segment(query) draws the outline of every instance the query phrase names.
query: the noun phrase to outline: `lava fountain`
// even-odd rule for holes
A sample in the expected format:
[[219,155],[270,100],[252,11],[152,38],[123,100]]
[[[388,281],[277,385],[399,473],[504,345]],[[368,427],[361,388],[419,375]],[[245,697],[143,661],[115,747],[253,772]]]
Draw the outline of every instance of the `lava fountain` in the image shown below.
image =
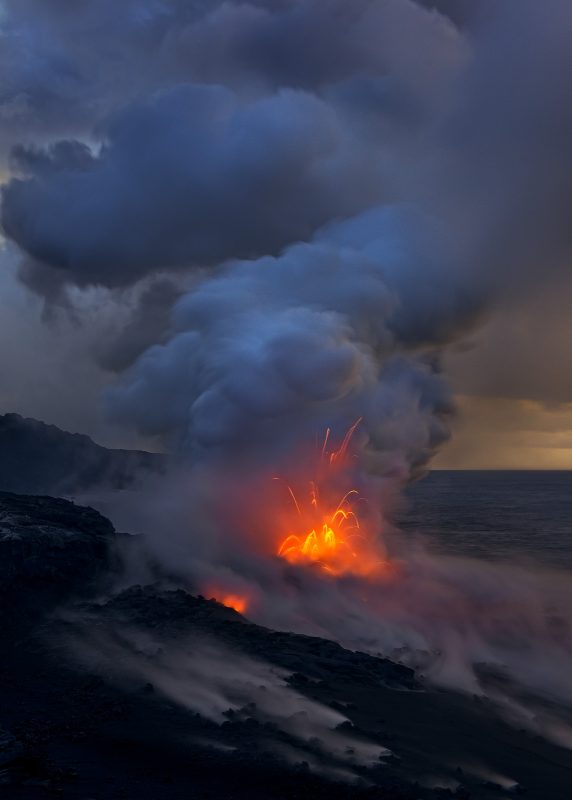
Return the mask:
[[367,502],[357,488],[348,488],[341,496],[335,492],[351,472],[351,461],[350,444],[362,419],[358,419],[350,428],[337,449],[328,449],[332,431],[328,429],[319,453],[318,466],[315,478],[309,481],[303,494],[297,495],[290,484],[284,483],[287,495],[288,511],[281,517],[280,526],[286,528],[287,532],[277,546],[277,555],[292,564],[315,564],[331,575],[353,574],[362,576],[371,575],[387,568],[387,562],[381,558],[378,538],[372,533],[370,520],[362,517],[361,510]]
[[393,569],[387,558],[381,535],[381,516],[379,506],[371,492],[371,483],[359,468],[359,458],[351,446],[361,422],[359,418],[335,445],[331,428],[314,448],[305,448],[288,459],[283,476],[256,473],[240,480],[219,481],[213,505],[218,521],[218,530],[233,532],[232,539],[222,538],[219,551],[219,568],[200,586],[201,592],[242,613],[255,610],[268,590],[269,576],[276,575],[275,567],[286,562],[289,568],[313,571],[316,577],[332,580],[350,577],[368,580],[393,575]]

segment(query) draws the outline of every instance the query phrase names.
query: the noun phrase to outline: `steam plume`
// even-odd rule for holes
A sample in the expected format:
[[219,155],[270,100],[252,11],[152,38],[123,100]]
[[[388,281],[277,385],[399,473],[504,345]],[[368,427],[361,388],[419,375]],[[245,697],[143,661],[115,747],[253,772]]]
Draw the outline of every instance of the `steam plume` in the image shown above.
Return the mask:
[[[85,11],[29,2],[7,4],[3,45],[12,81],[3,107],[18,142],[18,121],[46,126],[33,145],[18,143],[12,152],[16,176],[4,189],[2,219],[5,232],[31,257],[26,266],[26,282],[41,291],[51,274],[61,284],[127,286],[163,271],[216,270],[176,303],[169,326],[156,331],[160,342],[138,358],[139,348],[130,348],[134,365],[106,399],[111,415],[196,456],[265,446],[279,451],[300,436],[362,416],[377,467],[415,473],[447,436],[445,419],[451,408],[438,366],[441,349],[465,334],[494,305],[568,263],[571,245],[566,217],[570,96],[563,76],[569,72],[571,15],[567,2],[551,0],[541,9],[531,0],[483,6],[469,26],[409,0],[299,2],[127,3],[119,15],[101,0]],[[36,42],[40,30],[46,35],[38,52],[53,76],[48,92],[76,138],[58,140],[55,119],[41,116],[48,85],[39,82],[39,65],[15,57],[15,42]],[[101,71],[80,43],[86,37],[115,54],[120,66],[103,58]],[[106,363],[125,366],[125,356],[106,352]],[[79,91],[88,98],[81,115],[74,111]],[[53,56],[61,45],[64,62]]]

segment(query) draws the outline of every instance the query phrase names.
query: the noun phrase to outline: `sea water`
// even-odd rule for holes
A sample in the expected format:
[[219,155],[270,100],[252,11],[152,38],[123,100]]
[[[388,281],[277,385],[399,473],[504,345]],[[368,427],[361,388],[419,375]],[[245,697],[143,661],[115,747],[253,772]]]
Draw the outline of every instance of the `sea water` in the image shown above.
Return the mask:
[[489,560],[505,560],[557,567],[572,571],[572,471],[434,471],[409,487],[405,494],[405,507],[397,516],[397,524],[408,535],[418,535],[431,550]]

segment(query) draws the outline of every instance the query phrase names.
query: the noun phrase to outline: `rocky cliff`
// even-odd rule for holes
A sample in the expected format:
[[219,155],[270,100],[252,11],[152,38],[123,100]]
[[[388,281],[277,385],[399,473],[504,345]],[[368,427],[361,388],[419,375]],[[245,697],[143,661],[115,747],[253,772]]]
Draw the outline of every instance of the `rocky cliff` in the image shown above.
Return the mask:
[[0,415],[0,491],[63,496],[76,494],[96,489],[121,489],[130,487],[140,474],[160,472],[163,465],[163,458],[159,455],[142,451],[112,450],[99,446],[87,436],[69,433],[54,426],[13,414]]
[[112,567],[115,532],[112,524],[95,510],[78,506],[71,502],[61,499],[5,493],[0,493],[0,621],[10,627],[28,618],[49,610],[61,600],[72,595],[86,594],[95,587],[98,579]]

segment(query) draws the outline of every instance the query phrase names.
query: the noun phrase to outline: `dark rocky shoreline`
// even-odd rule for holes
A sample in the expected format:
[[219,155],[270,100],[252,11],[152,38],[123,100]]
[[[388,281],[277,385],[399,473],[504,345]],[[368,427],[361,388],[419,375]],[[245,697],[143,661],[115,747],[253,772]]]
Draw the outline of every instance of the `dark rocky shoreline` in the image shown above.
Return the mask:
[[[426,687],[409,668],[368,654],[351,652],[328,640],[264,629],[218,603],[166,585],[133,586],[114,594],[111,589],[120,564],[112,525],[95,511],[53,498],[0,494],[0,573],[2,578],[0,696],[0,791],[6,797],[24,800],[54,796],[74,799],[174,800],[178,798],[266,800],[288,798],[369,798],[379,800],[491,799],[520,793],[537,800],[568,800],[572,783],[572,753],[502,723],[486,702]],[[342,715],[336,731],[359,747],[378,747],[387,754],[372,765],[354,764],[351,755],[330,754],[316,736],[301,747],[288,730],[262,716],[254,702],[228,709],[219,723],[174,700],[161,686],[141,676],[178,652],[198,653],[205,643],[228,654],[229,669],[242,658],[280,671],[289,697],[301,698]],[[114,645],[107,661],[91,657],[103,642]],[[125,671],[134,658],[143,671]],[[279,756],[286,751],[300,754],[291,760]],[[341,771],[351,772],[351,779],[340,780]],[[153,646],[140,646],[138,636]]]

